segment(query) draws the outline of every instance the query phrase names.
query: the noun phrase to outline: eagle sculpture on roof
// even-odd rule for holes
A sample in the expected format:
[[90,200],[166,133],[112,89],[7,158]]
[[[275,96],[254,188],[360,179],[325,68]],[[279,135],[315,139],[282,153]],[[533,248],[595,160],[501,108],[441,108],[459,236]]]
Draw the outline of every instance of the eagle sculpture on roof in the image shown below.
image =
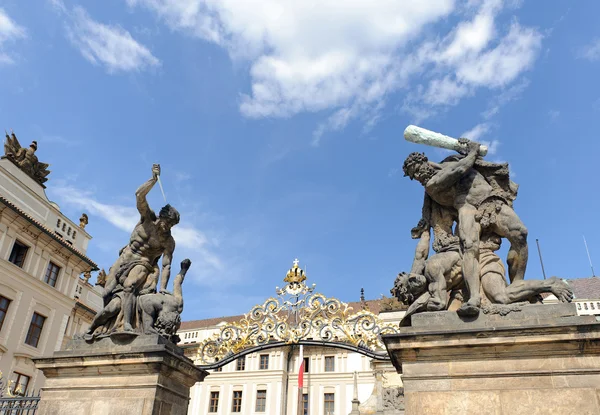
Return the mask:
[[48,180],[47,177],[51,171],[48,170],[49,164],[39,162],[39,161],[35,153],[37,149],[37,142],[33,141],[28,149],[21,146],[14,132],[11,131],[11,136],[6,132],[6,139],[4,145],[4,158],[8,159],[16,165],[33,179],[45,188],[43,184]]

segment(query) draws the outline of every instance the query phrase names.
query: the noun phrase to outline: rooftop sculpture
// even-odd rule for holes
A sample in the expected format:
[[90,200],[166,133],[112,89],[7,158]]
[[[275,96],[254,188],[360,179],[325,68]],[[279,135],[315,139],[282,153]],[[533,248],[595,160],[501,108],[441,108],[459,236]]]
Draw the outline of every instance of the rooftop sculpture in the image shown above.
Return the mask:
[[[411,231],[412,238],[418,240],[415,256],[410,272],[399,274],[391,291],[394,296],[409,306],[402,324],[409,324],[411,315],[417,312],[447,310],[452,301],[462,303],[456,312],[463,317],[477,316],[483,303],[484,311],[508,312],[511,308],[491,307],[491,303],[505,305],[534,300],[542,292],[553,292],[560,301],[571,301],[572,293],[567,284],[558,279],[524,281],[528,256],[527,229],[512,208],[517,195],[518,186],[510,180],[508,164],[486,162],[482,158],[488,151],[478,143],[462,138],[458,140],[414,126],[409,126],[405,131],[405,138],[410,141],[456,150],[458,154],[449,156],[439,163],[431,162],[423,153],[411,153],[404,163],[403,169],[406,176],[421,183],[425,189],[421,220]],[[505,280],[506,268],[496,252],[500,247],[502,238],[508,239],[511,244],[507,259],[510,284]],[[429,256],[432,230],[434,255]]]
[[37,150],[37,142],[33,141],[29,147],[25,148],[21,146],[14,132],[11,131],[11,135],[5,133],[6,138],[4,145],[4,157],[10,160],[35,181],[44,187],[44,183],[48,180],[47,177],[51,171],[48,170],[49,164],[39,162],[38,157],[34,154]]

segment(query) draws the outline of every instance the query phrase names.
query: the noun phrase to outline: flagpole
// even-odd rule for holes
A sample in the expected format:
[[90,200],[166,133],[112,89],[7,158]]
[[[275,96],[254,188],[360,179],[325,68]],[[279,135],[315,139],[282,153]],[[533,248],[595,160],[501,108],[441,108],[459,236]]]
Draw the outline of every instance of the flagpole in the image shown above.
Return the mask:
[[591,258],[588,247],[586,240],[584,235],[583,234],[583,238],[587,254],[591,269],[592,273],[592,276],[595,276],[595,273],[593,267]]
[[303,345],[300,345],[299,354],[299,359],[300,363],[298,377],[298,388],[297,411],[297,415],[303,415],[302,401],[303,389],[303,384],[304,370],[305,370],[304,366]]

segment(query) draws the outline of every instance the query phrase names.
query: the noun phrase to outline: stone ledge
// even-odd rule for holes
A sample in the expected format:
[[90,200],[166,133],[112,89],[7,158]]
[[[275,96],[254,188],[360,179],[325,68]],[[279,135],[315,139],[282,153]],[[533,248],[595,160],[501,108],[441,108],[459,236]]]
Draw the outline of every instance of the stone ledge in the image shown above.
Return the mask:
[[[463,327],[475,328],[492,327],[510,327],[516,324],[523,325],[556,324],[559,321],[582,317],[577,315],[576,306],[572,303],[561,303],[559,304],[529,304],[521,306],[511,305],[505,306],[513,310],[506,315],[494,314],[487,314],[482,311],[477,316],[465,318],[461,317],[455,312],[448,311],[432,312],[425,312],[416,314],[411,317],[411,328],[415,330],[432,330],[435,328],[442,328],[446,330],[453,328],[459,329]],[[590,322],[596,319],[592,316],[587,317],[591,317]]]

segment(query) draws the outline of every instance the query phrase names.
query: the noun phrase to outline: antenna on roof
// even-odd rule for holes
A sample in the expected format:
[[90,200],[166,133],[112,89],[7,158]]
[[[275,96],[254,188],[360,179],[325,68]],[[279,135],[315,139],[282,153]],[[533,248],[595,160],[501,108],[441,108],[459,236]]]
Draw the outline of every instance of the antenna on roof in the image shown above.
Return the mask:
[[586,250],[587,254],[591,269],[592,273],[592,276],[595,277],[595,273],[594,271],[592,262],[588,247],[584,234],[583,236],[584,243]]

